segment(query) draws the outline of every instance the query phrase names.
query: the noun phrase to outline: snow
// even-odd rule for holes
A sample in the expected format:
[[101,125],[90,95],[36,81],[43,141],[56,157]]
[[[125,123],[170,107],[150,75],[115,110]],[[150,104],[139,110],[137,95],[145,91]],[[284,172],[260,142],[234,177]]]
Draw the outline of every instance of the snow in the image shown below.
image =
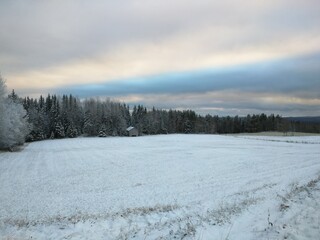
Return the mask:
[[13,153],[0,152],[0,239],[73,239],[174,239],[272,239],[316,239],[320,234],[320,205],[318,200],[320,196],[320,136],[286,137],[258,136],[186,135],[164,135],[135,138],[121,137],[50,140],[31,143],[22,151]]
[[131,126],[127,128],[126,131],[130,131],[135,128]]

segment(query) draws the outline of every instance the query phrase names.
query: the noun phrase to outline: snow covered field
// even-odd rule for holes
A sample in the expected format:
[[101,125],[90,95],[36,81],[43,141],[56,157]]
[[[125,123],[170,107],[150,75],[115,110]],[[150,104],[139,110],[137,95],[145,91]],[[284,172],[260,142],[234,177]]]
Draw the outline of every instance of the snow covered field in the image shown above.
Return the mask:
[[0,239],[7,239],[224,239],[320,239],[320,136],[300,137],[190,135],[166,135],[131,138],[124,137],[104,138],[84,138],[42,141],[29,144],[23,151],[12,153],[0,152]]

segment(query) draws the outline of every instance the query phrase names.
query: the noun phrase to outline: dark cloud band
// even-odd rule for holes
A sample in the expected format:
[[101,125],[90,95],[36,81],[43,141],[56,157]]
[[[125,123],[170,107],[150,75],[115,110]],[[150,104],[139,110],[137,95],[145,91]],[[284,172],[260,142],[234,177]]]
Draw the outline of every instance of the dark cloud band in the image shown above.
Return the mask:
[[190,72],[172,73],[113,81],[100,84],[95,84],[75,85],[53,90],[58,93],[71,93],[81,97],[104,96],[116,97],[131,94],[168,94],[191,93],[201,93],[226,90],[233,90],[250,92],[277,93],[284,93],[282,94],[294,93],[303,98],[320,98],[320,54],[313,54],[315,55],[304,56],[291,59],[284,59],[275,61],[258,63],[220,69],[212,69]]

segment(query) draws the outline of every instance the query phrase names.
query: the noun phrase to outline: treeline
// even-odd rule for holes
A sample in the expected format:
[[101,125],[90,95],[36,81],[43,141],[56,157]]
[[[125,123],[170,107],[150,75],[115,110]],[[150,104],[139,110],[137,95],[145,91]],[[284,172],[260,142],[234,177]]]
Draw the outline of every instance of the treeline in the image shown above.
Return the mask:
[[[182,111],[174,110],[159,110],[154,108],[149,110],[140,105],[134,106],[131,110],[126,104],[112,101],[108,99],[103,101],[98,99],[88,99],[81,101],[77,98],[71,95],[63,95],[62,97],[54,95],[48,95],[46,98],[42,97],[35,99],[27,97],[21,100],[24,107],[27,112],[28,121],[33,126],[30,133],[27,137],[27,141],[33,141],[51,138],[72,138],[80,135],[105,137],[108,136],[123,136],[127,135],[126,129],[130,126],[135,126],[138,130],[140,135],[148,135],[174,133],[188,133],[219,134],[248,132],[275,131],[289,132],[293,131],[312,132],[320,132],[319,124],[309,124],[291,121],[285,119],[280,116],[260,114],[256,115],[249,115],[245,117],[223,117],[207,115],[203,116],[197,114],[191,110]],[[15,99],[14,92],[9,97]]]
[[131,109],[126,104],[108,100],[91,99],[81,100],[71,95],[65,95],[61,96],[53,95],[41,96],[35,99],[29,97],[21,98],[13,91],[5,98],[5,84],[0,75],[0,149],[7,148],[22,144],[26,141],[37,141],[46,139],[63,138],[74,138],[78,136],[97,136],[101,137],[114,136],[127,136],[127,127],[132,126],[138,129],[139,135],[170,134],[170,133],[219,134],[248,132],[249,133],[267,131],[296,132],[307,132],[320,133],[320,123],[301,122],[283,118],[280,116],[262,114],[252,115],[248,115],[245,117],[223,117],[208,115],[202,116],[191,110],[182,111],[174,110],[160,110],[155,108],[148,110],[142,105],[135,106]]
[[73,138],[80,135],[93,136],[122,136],[126,134],[127,125],[130,124],[130,114],[129,109],[126,105],[108,100],[102,101],[95,99],[90,99],[82,101],[72,96],[63,95],[62,97],[54,95],[49,95],[45,98],[41,96],[39,99],[35,99],[27,97],[21,100],[22,103],[27,112],[28,118],[33,127],[30,133],[27,137],[27,141],[33,141],[51,138]]

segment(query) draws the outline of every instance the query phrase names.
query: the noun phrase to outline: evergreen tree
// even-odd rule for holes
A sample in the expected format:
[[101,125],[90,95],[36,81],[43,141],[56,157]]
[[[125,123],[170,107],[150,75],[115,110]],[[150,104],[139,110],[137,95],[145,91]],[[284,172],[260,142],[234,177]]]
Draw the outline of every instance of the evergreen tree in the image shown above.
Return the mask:
[[103,123],[103,126],[102,124],[99,130],[99,135],[97,136],[102,137],[107,137],[107,132],[106,127]]
[[95,128],[93,122],[93,118],[90,112],[91,111],[86,111],[85,113],[84,120],[83,133],[89,136],[94,136],[95,134]]
[[75,128],[73,123],[72,123],[68,126],[67,131],[66,133],[67,137],[72,138],[74,138],[78,136],[78,131],[76,127]]
[[61,122],[62,121],[58,121],[56,124],[55,129],[55,138],[64,138],[65,136],[65,132],[64,127]]

